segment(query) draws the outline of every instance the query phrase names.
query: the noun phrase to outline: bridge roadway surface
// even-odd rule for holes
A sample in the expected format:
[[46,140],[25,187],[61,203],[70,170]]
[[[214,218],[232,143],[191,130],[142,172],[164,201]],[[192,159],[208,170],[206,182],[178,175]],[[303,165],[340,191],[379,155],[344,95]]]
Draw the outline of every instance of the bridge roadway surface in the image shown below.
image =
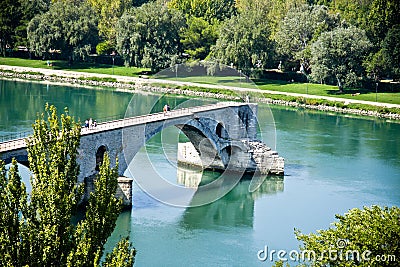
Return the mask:
[[[170,111],[165,114],[163,112],[144,115],[127,118],[100,123],[95,127],[88,129],[83,127],[81,130],[81,136],[88,135],[95,133],[121,128],[134,125],[145,124],[151,122],[159,121],[182,117],[194,114],[194,113],[202,111],[208,111],[228,107],[246,105],[246,103],[232,102],[220,102],[216,104],[205,105],[187,108],[176,109]],[[26,147],[25,137],[20,138],[3,142],[0,143],[0,153],[14,150],[23,148],[27,148]]]
[[122,82],[126,83],[133,82],[136,84],[153,83],[158,83],[171,84],[185,86],[195,86],[207,88],[215,88],[226,89],[244,93],[247,92],[251,92],[273,94],[279,94],[283,95],[307,98],[312,98],[323,99],[331,101],[336,101],[348,103],[352,103],[365,104],[384,107],[395,108],[400,108],[400,104],[395,104],[360,100],[326,96],[285,92],[259,89],[243,87],[218,85],[219,84],[209,84],[186,82],[173,80],[153,79],[147,79],[135,77],[124,76],[103,74],[82,72],[78,72],[70,71],[39,68],[22,67],[16,66],[0,65],[0,69],[11,70],[17,72],[39,72],[47,76],[56,75],[56,76],[73,78],[86,77],[110,77],[115,78],[118,82]]

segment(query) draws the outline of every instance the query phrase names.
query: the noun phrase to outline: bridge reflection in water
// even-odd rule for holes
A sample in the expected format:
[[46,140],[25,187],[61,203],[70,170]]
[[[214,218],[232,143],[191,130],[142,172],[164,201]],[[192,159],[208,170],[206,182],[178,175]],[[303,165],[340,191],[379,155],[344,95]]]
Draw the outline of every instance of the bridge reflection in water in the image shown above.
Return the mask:
[[[245,226],[252,227],[255,201],[265,195],[274,194],[284,191],[284,178],[277,176],[270,176],[266,178],[258,189],[253,192],[249,192],[249,186],[254,175],[246,174],[234,188],[228,193],[216,201],[206,205],[195,207],[186,208],[182,216],[181,223],[183,227],[208,229],[218,226]],[[203,172],[195,169],[179,167],[177,170],[177,182],[182,185],[194,188],[210,182],[215,179],[218,179],[219,173],[208,171]],[[201,194],[194,193],[191,203],[201,202],[196,197],[202,198]],[[207,190],[218,190],[221,188],[216,188]],[[235,175],[234,172],[228,175]]]

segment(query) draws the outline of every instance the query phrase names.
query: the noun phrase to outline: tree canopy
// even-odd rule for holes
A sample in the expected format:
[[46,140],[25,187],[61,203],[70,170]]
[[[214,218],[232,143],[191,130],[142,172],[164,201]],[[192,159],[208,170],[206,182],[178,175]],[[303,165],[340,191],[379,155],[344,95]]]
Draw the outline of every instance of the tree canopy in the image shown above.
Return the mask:
[[15,30],[19,24],[19,20],[22,18],[20,5],[19,1],[11,0],[5,0],[0,2],[0,51],[3,56],[7,55],[6,54],[6,50],[7,46],[14,46],[16,38],[16,34]]
[[326,81],[333,84],[336,79],[340,92],[344,87],[357,86],[361,78],[365,75],[362,63],[372,45],[364,31],[354,27],[350,27],[348,28],[337,28],[329,32],[324,32],[312,46],[311,49],[311,62],[312,68],[311,79],[317,81]]
[[98,38],[97,18],[92,8],[87,3],[79,1],[56,1],[50,8],[48,12],[35,16],[28,25],[28,38],[30,49],[40,56],[47,53],[51,50],[60,50],[66,57],[83,58],[88,55],[97,44]]
[[232,65],[250,74],[250,69],[255,68],[261,68],[271,56],[271,41],[269,38],[269,31],[268,22],[265,20],[262,12],[255,11],[251,13],[244,13],[233,17],[222,24],[220,30],[219,37],[212,52],[212,56],[223,63],[228,65]]
[[297,61],[299,66],[302,63],[307,71],[310,66],[310,49],[313,42],[324,32],[334,29],[338,24],[339,18],[330,14],[326,6],[317,6],[301,5],[290,9],[280,25],[279,29],[275,35],[275,39],[277,43],[277,51],[285,58],[290,61]]
[[173,9],[168,9],[166,5],[158,2],[149,2],[137,8],[132,9],[128,12],[124,13],[119,22],[117,30],[117,49],[125,61],[126,65],[151,68],[153,72],[169,67],[179,62],[182,52],[182,45],[180,41],[180,34],[185,25],[185,20],[181,12]]
[[[255,60],[261,60],[262,68],[275,68],[281,60],[286,70],[297,71],[302,64],[308,75],[321,66],[311,64],[311,47],[324,32],[332,32],[338,28],[357,28],[364,31],[372,45],[368,56],[357,62],[367,78],[371,80],[377,80],[381,77],[399,78],[396,61],[389,59],[391,55],[387,47],[392,45],[389,40],[398,38],[395,30],[400,23],[400,2],[396,0],[361,0],[356,2],[344,0],[236,0],[174,0],[140,1],[124,0],[75,0],[65,1],[37,0],[3,0],[0,5],[0,45],[1,55],[11,54],[11,49],[27,44],[30,51],[40,56],[46,56],[49,52],[60,51],[63,59],[73,56],[77,59],[84,59],[90,52],[102,54],[117,53],[123,57],[126,65],[132,66],[149,67],[155,71],[185,60],[215,60],[229,64],[233,63],[235,67],[251,70]],[[337,79],[321,79],[320,74],[313,74],[321,81],[331,84],[339,84]],[[346,76],[356,75],[360,78],[359,73],[355,72]],[[226,29],[238,33],[225,32]],[[240,42],[248,42],[247,46]]]
[[298,230],[296,230],[297,239],[303,242],[302,251],[314,252],[306,255],[316,256],[311,259],[312,266],[394,266],[395,262],[400,254],[400,208],[396,207],[384,207],[372,206],[361,209],[355,208],[343,215],[336,215],[337,221],[333,222],[333,227],[326,230],[320,230],[316,233],[307,234],[303,234]]

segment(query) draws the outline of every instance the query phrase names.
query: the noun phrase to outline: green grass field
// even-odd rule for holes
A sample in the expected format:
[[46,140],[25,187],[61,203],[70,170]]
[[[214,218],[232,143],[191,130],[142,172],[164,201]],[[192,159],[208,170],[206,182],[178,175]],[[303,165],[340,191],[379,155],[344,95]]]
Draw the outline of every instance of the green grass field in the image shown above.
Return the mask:
[[102,74],[126,76],[138,76],[143,73],[149,71],[149,69],[145,68],[128,67],[120,66],[114,66],[110,65],[80,62],[75,63],[71,66],[69,66],[68,61],[58,60],[50,60],[53,65],[52,67],[47,67],[47,60],[35,60],[15,58],[8,58],[0,57],[0,65],[21,66],[26,67],[37,68],[50,68],[58,70],[68,70],[80,72],[97,73]]
[[[190,82],[194,82],[204,84],[214,84],[247,88],[256,88],[266,90],[305,94],[320,96],[328,96],[340,98],[382,102],[387,103],[400,104],[400,93],[386,92],[374,92],[361,89],[346,89],[344,93],[340,94],[336,86],[308,83],[293,83],[284,81],[270,80],[257,80],[246,82],[245,77],[241,76],[218,77],[214,76],[172,77],[165,77],[161,76],[156,78]],[[108,65],[104,64],[84,63],[75,63],[70,67],[67,61],[55,60],[52,67],[47,67],[47,61],[43,60],[34,60],[15,58],[4,58],[0,57],[0,65],[22,66],[36,68],[50,68],[62,70],[71,70],[73,71],[126,76],[137,76],[150,71],[146,68],[140,68]]]
[[292,83],[280,81],[256,81],[256,83],[260,89],[275,91],[278,91],[294,93],[307,94],[319,96],[327,96],[340,98],[361,100],[368,101],[376,101],[385,103],[400,104],[400,93],[390,92],[380,92],[378,91],[377,95],[375,92],[362,89],[345,89],[345,93],[340,93],[337,86],[326,85],[309,83]]

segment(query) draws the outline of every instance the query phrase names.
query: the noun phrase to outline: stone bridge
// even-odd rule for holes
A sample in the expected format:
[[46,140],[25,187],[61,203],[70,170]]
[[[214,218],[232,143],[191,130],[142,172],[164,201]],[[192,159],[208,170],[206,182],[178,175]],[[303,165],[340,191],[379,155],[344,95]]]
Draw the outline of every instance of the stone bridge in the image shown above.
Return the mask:
[[[258,171],[265,174],[283,175],[284,161],[276,152],[271,150],[263,143],[257,140],[257,104],[230,102],[221,102],[216,104],[171,110],[168,114],[158,113],[122,119],[98,124],[95,128],[90,129],[82,128],[78,161],[80,168],[79,182],[84,182],[85,178],[96,174],[105,152],[109,153],[112,165],[115,165],[115,159],[118,158],[119,164],[119,174],[122,176],[133,158],[149,139],[167,127],[176,126],[187,136],[200,158],[200,165],[204,168],[223,170],[243,171],[254,172]],[[0,143],[0,158],[8,164],[14,156],[22,164],[27,165],[27,152],[24,138],[21,138]],[[177,157],[186,163],[191,163],[188,155]]]

